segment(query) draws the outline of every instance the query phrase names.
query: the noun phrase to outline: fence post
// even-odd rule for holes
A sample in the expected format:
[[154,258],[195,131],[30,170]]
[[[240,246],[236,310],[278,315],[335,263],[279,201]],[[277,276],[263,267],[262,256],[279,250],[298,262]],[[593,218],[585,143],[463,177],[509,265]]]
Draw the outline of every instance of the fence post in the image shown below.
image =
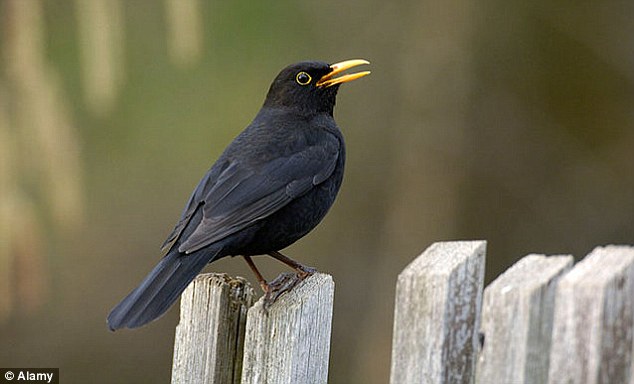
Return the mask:
[[212,383],[219,384],[240,382],[243,343],[247,309],[252,305],[254,293],[248,282],[241,278],[232,278],[225,274],[200,274],[182,294],[181,303],[180,321],[176,329],[172,375],[172,383]]
[[632,360],[634,317],[634,247],[620,246],[596,247],[584,260],[576,265],[559,283],[557,289],[549,373],[549,383],[629,383],[633,379]]
[[259,300],[248,312],[247,329],[245,338],[242,383],[260,384],[327,383],[334,289],[334,283],[330,275],[318,273],[309,277],[298,285],[291,291],[283,295],[267,311],[263,307],[263,301]]
[[476,383],[486,384],[491,383],[538,384],[547,382],[555,300],[555,290],[559,279],[571,268],[574,261],[573,256],[558,256],[528,255],[520,260],[485,288],[481,324],[481,333],[484,343],[478,358],[476,377]]
[[482,295],[486,245],[486,241],[436,242],[401,272],[397,282],[391,371],[391,384],[410,383],[469,383],[473,380],[478,341],[478,332]]

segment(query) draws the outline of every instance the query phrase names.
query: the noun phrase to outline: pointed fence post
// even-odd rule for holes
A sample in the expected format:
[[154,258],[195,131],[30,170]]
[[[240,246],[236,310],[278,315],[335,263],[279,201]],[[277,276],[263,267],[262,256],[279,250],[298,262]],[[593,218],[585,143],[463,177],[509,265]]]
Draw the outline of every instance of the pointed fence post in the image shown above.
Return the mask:
[[468,383],[473,380],[478,342],[478,334],[483,285],[486,245],[486,241],[436,242],[402,271],[397,281],[391,372],[391,383]]
[[525,384],[537,384],[546,383],[548,374],[556,289],[558,280],[572,267],[574,260],[572,256],[560,256],[528,255],[520,260],[485,288],[481,324],[481,333],[483,340],[483,346],[478,359],[476,380],[477,384],[502,383]]
[[240,382],[240,378],[247,309],[253,304],[254,293],[248,282],[242,278],[232,278],[225,274],[200,274],[182,294],[180,320],[176,330],[172,375],[172,383],[236,384]]
[[334,283],[330,275],[318,273],[307,278],[290,291],[282,296],[266,311],[263,307],[263,301],[259,300],[248,312],[247,329],[245,337],[242,383],[257,384],[263,383],[272,384],[292,384],[296,383],[311,384],[327,384],[334,289]]

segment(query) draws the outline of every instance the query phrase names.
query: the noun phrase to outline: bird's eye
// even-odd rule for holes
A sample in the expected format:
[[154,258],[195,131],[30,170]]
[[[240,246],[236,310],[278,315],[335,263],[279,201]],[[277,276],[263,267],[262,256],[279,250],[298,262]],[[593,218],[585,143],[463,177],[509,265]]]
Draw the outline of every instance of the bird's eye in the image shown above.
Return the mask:
[[302,85],[306,85],[310,83],[312,79],[310,75],[308,73],[304,72],[299,72],[296,77],[296,80],[298,84]]

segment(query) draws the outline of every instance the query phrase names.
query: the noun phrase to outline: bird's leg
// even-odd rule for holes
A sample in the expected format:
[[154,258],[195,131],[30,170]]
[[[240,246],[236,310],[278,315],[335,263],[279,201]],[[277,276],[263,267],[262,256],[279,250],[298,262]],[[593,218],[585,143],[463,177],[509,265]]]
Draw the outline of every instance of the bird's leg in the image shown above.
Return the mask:
[[270,287],[269,285],[257,268],[250,256],[243,256],[243,257],[250,268],[255,275],[257,280],[265,294],[266,294],[270,291]]
[[277,251],[271,251],[269,255],[293,268],[297,273],[282,273],[275,279],[268,284],[256,267],[250,256],[243,256],[245,260],[256,276],[260,285],[265,293],[263,306],[266,311],[283,293],[291,291],[298,283],[317,271],[313,268],[307,267],[283,255]]
[[252,270],[265,294],[264,299],[264,309],[267,310],[283,293],[288,292],[294,288],[298,283],[317,271],[313,268],[305,266],[285,256],[277,251],[271,251],[269,255],[282,262],[294,269],[297,273],[283,273],[271,282],[267,282],[257,268],[255,264],[250,256],[243,256],[246,262]]
[[268,310],[271,305],[285,292],[287,292],[294,288],[304,278],[292,273],[283,273],[269,283],[264,278],[251,258],[251,256],[242,256],[253,272],[264,293],[264,309]]
[[298,262],[282,254],[278,251],[271,251],[269,255],[296,270],[299,277],[302,280],[316,272],[316,269],[311,267],[305,266]]
[[256,277],[256,278],[264,293],[264,309],[267,310],[282,294],[291,290],[302,278],[298,277],[298,275],[290,273],[284,273],[269,283],[265,279],[258,269],[250,256],[243,256],[243,257]]

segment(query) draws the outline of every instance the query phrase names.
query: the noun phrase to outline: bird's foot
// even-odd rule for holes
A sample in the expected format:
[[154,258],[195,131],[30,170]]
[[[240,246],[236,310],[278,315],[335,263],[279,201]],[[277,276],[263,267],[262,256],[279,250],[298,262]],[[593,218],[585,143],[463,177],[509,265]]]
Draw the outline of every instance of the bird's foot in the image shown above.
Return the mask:
[[270,307],[283,293],[288,292],[294,288],[301,280],[298,274],[287,272],[281,274],[276,278],[267,284],[265,291],[264,300],[263,305],[265,310],[268,310]]
[[300,265],[297,269],[298,273],[296,274],[300,277],[301,281],[317,272],[315,268],[302,265]]
[[317,272],[317,270],[310,267],[302,266],[297,269],[297,273],[286,272],[281,274],[271,282],[269,282],[264,290],[265,292],[263,306],[265,310],[268,310],[272,304],[276,302],[279,297],[284,293],[289,292],[303,280]]

